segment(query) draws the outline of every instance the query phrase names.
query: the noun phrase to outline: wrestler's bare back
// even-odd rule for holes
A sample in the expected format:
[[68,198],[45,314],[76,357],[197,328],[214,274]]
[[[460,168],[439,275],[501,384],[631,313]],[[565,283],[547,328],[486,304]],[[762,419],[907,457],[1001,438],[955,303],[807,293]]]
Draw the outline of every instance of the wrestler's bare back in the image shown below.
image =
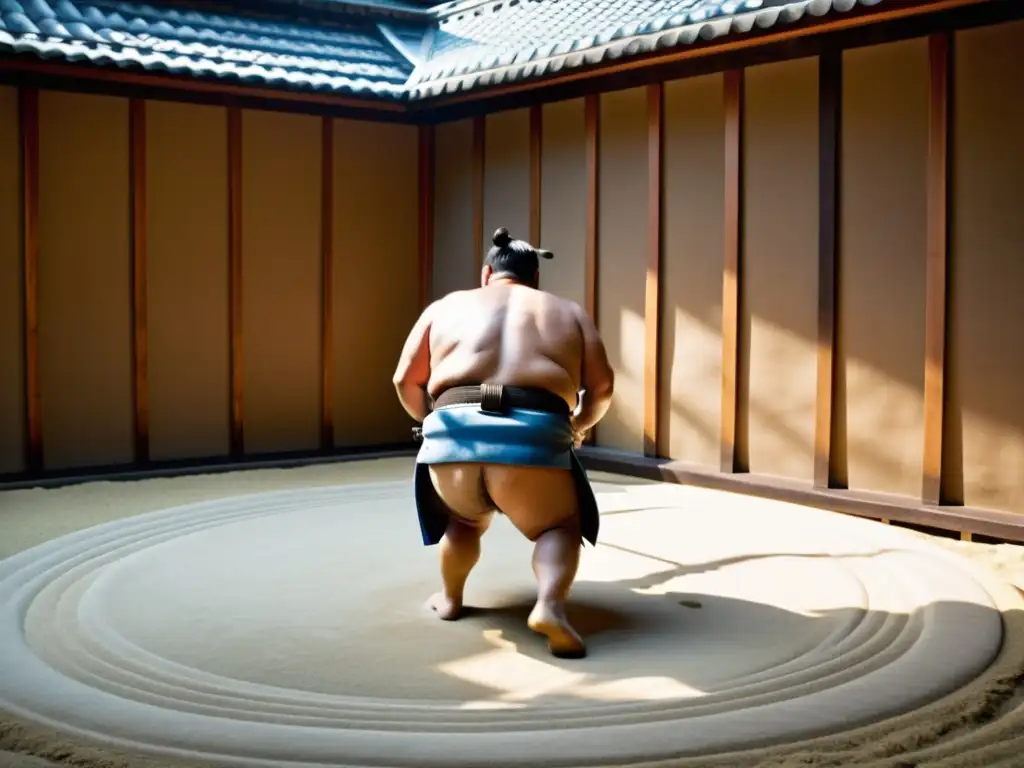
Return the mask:
[[441,300],[431,309],[429,339],[431,370],[427,390],[433,398],[452,386],[493,382],[511,386],[544,388],[563,397],[572,410],[576,407],[577,396],[582,386],[582,369],[584,342],[580,311],[577,305],[554,295],[519,284],[499,283],[472,290],[454,292]]

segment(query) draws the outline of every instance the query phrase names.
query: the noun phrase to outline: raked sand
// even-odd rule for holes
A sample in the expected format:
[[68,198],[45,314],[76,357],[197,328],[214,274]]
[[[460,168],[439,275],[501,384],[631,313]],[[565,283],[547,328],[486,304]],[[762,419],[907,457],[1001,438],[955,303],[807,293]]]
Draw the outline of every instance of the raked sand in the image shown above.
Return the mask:
[[597,473],[591,474],[602,511],[601,541],[584,553],[569,613],[589,643],[587,659],[554,660],[524,624],[533,597],[529,545],[500,517],[485,538],[483,556],[466,592],[471,612],[457,623],[439,622],[422,604],[437,583],[436,551],[420,546],[410,487],[410,458],[0,492],[0,768],[58,763],[79,766],[263,765],[512,766],[1024,766],[1024,594],[1024,548],[936,539],[881,524],[777,502]]

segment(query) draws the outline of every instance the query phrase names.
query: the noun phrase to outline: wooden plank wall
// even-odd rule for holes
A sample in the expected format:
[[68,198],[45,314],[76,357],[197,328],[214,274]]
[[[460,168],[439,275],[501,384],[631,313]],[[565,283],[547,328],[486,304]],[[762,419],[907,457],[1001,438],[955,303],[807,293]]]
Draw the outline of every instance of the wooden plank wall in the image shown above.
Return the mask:
[[394,396],[390,375],[430,275],[421,274],[420,195],[416,180],[434,152],[429,133],[410,126],[26,88],[0,87],[0,476],[20,476],[29,471],[61,472],[174,460],[201,460],[408,443],[410,422]]
[[615,402],[597,432],[597,446],[671,458],[699,471],[785,478],[814,487],[880,492],[911,503],[963,505],[1024,513],[1024,349],[1014,335],[1024,324],[1023,224],[1016,214],[1023,179],[1024,85],[1001,74],[1024,66],[1019,22],[798,59],[615,92],[439,126],[433,296],[477,284],[479,262],[493,227],[505,224],[516,236],[530,237],[530,214],[539,215],[539,240],[556,258],[542,267],[542,285],[588,309],[598,321],[618,377]]

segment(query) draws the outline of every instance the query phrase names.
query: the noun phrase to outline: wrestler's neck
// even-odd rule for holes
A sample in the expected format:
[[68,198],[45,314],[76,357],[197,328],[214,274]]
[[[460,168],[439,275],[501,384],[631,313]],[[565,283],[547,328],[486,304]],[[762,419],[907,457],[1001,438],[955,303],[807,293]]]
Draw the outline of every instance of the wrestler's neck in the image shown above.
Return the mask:
[[500,286],[519,286],[536,289],[536,286],[510,275],[502,275],[498,276],[490,276],[483,287]]

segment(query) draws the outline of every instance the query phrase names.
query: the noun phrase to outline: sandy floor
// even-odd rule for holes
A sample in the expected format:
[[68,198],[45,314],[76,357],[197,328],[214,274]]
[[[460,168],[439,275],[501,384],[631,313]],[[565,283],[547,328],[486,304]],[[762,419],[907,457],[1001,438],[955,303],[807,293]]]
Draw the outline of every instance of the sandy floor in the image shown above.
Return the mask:
[[[909,766],[1003,768],[1024,767],[1024,615],[1004,616],[1007,643],[985,677],[919,712],[829,738],[710,760],[679,761],[676,765],[742,766],[889,766]],[[264,491],[336,485],[358,476],[360,480],[393,479],[396,467],[405,467],[407,458],[356,464],[327,465],[285,470],[264,470],[118,483],[98,482],[51,490],[33,489],[0,493],[0,559],[66,534],[102,523],[182,504]],[[179,763],[105,750],[23,722],[0,719],[0,768],[70,765],[100,768],[155,768]],[[967,557],[1024,590],[1024,546],[978,544],[927,537],[932,543]]]

